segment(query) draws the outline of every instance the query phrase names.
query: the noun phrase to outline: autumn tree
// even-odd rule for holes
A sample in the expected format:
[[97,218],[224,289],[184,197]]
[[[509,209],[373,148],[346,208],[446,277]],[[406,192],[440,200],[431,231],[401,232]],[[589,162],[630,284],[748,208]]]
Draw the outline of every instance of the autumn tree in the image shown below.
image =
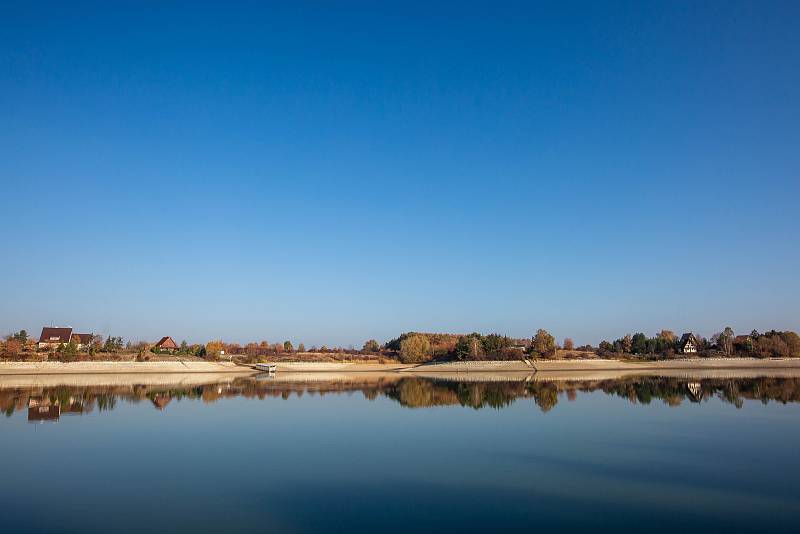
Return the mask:
[[535,357],[542,358],[553,358],[556,354],[556,345],[555,338],[544,329],[539,329],[536,334],[532,339],[530,350],[530,354]]
[[574,350],[574,343],[572,339],[568,337],[564,339],[563,346],[564,350],[566,350],[570,351]]
[[286,352],[292,352],[293,350],[293,346],[291,342],[287,340],[283,343],[283,347]]
[[674,344],[677,340],[677,336],[673,331],[664,329],[665,330],[661,330],[657,337],[662,340],[670,344]]
[[23,346],[21,342],[13,337],[9,337],[5,343],[5,354],[12,358],[16,357],[20,352]]
[[150,346],[146,343],[140,343],[137,354],[137,361],[144,361],[149,360],[149,356],[146,356]]
[[91,353],[96,353],[102,350],[104,342],[103,336],[98,334],[97,334],[92,337],[90,344]]
[[221,355],[225,348],[224,342],[220,340],[215,340],[207,343],[205,347],[205,352],[206,358],[214,360],[218,358]]
[[430,343],[426,336],[415,334],[402,340],[400,350],[400,358],[403,363],[414,363],[428,361],[431,348]]
[[301,342],[298,346],[298,352],[305,352],[306,350],[304,343]]
[[366,341],[363,346],[362,351],[368,353],[375,353],[380,350],[380,346],[378,342],[374,339],[369,339],[371,340]]
[[632,336],[630,334],[626,334],[621,340],[621,346],[622,352],[627,353],[631,353],[633,344]]

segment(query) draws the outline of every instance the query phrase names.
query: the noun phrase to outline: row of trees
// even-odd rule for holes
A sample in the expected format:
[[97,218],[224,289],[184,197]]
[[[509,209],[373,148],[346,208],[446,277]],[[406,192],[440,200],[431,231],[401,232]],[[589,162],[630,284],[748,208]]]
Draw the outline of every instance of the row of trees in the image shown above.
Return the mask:
[[614,353],[621,354],[634,354],[641,355],[650,354],[668,356],[673,354],[679,349],[678,344],[678,339],[674,332],[670,330],[663,330],[651,338],[642,333],[630,334],[612,341],[603,341],[599,344],[597,352],[601,355],[606,355]]
[[[408,332],[382,345],[374,339],[367,340],[360,349],[338,347],[332,348],[311,346],[310,353],[378,355],[395,358],[407,363],[417,363],[435,360],[518,360],[526,357],[537,358],[554,358],[566,352],[578,351],[595,352],[602,356],[625,355],[641,357],[670,357],[681,351],[679,337],[672,330],[663,330],[650,337],[641,332],[626,335],[612,341],[603,340],[596,349],[588,345],[575,348],[572,338],[565,338],[560,348],[553,336],[541,328],[530,339],[520,339],[494,333],[486,335],[475,332],[466,335]],[[800,338],[796,333],[771,330],[762,334],[754,330],[748,335],[736,335],[732,328],[728,327],[708,339],[695,335],[698,355],[706,356],[800,357]],[[173,354],[214,358],[222,354],[234,356],[263,357],[308,352],[302,342],[296,347],[288,340],[281,343],[253,342],[243,345],[215,340],[204,344],[189,344],[184,340]],[[98,353],[137,353],[142,359],[147,352],[157,353],[161,352],[149,343],[125,341],[122,336],[96,336],[88,343],[82,343],[81,350],[92,356]],[[27,350],[33,350],[35,344],[24,329],[6,336],[4,343],[0,343],[0,354],[13,358]],[[65,359],[74,359],[79,353],[78,345],[73,341],[57,348],[54,352]]]
[[528,356],[536,358],[552,358],[556,356],[558,348],[554,337],[544,329],[539,329],[531,339],[517,339],[495,333],[484,335],[476,332],[466,335],[457,336],[446,334],[406,333],[386,344],[388,350],[396,349],[401,361],[405,363],[419,363],[439,359],[454,359],[464,361],[497,360],[520,360]]
[[[800,357],[800,337],[795,332],[772,330],[762,334],[754,329],[750,334],[737,336],[732,328],[728,327],[715,334],[709,339],[697,335],[693,335],[698,356],[755,357],[765,358],[772,357]],[[681,351],[680,340],[671,330],[663,330],[651,338],[642,333],[629,334],[613,341],[602,341],[596,351],[600,356],[617,354],[643,356],[670,357]]]

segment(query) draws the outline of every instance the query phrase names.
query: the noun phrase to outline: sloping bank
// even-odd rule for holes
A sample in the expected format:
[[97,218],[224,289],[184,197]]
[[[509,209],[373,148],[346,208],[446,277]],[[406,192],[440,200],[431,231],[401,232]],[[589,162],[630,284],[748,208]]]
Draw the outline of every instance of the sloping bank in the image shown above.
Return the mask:
[[800,369],[800,359],[713,358],[694,358],[651,361],[640,361],[601,359],[557,360],[501,361],[478,361],[434,362],[422,364],[382,364],[360,363],[318,362],[280,362],[276,364],[278,372],[316,373],[335,372],[361,372],[372,371],[414,373],[485,373],[489,372],[518,373],[593,371],[612,371],[645,372],[673,370],[755,370],[778,369]]
[[529,360],[529,364],[522,361],[470,361],[423,364],[403,370],[407,372],[442,372],[505,371],[558,372],[587,371],[653,371],[676,370],[729,369],[800,369],[800,358],[774,359],[742,358],[695,358],[647,361],[598,359],[557,360]]
[[175,361],[141,362],[84,361],[67,363],[61,362],[0,362],[0,375],[62,374],[140,374],[153,373],[157,374],[180,373],[254,373],[251,368],[239,366],[229,362],[189,362]]

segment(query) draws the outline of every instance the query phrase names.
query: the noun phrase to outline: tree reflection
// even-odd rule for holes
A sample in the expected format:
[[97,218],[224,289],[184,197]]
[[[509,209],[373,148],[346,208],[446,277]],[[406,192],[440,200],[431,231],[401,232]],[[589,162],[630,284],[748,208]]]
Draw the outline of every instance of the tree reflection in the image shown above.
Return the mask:
[[[688,379],[657,377],[642,377],[608,380],[572,380],[554,381],[522,379],[516,380],[482,381],[425,378],[409,376],[388,375],[377,378],[356,378],[344,380],[295,380],[282,382],[278,380],[259,380],[252,377],[238,378],[228,382],[186,387],[149,386],[145,385],[72,387],[0,388],[0,409],[7,417],[22,409],[37,414],[79,414],[113,410],[120,400],[132,403],[147,401],[157,410],[172,409],[171,402],[186,399],[198,399],[206,403],[215,403],[233,397],[289,400],[304,394],[319,395],[361,392],[366,401],[391,400],[406,408],[426,408],[440,406],[459,406],[477,409],[503,409],[519,401],[531,401],[545,414],[556,407],[560,399],[577,400],[580,394],[597,393],[623,398],[634,404],[647,405],[657,400],[671,406],[679,406],[685,403],[701,403],[716,399],[740,409],[746,400],[786,403],[800,402],[800,378],[715,379]],[[41,415],[37,419],[48,419]]]

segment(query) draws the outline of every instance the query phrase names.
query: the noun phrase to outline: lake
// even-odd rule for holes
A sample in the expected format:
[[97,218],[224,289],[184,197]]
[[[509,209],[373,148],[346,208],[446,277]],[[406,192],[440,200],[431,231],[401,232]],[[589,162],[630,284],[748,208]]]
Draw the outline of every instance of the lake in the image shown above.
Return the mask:
[[194,376],[152,379],[139,376],[0,377],[0,453],[1,457],[0,524],[3,532],[177,532],[454,531],[613,530],[618,532],[759,531],[794,529],[800,501],[800,378],[739,378],[644,377],[560,380],[514,375],[426,378],[388,374],[279,376],[207,378]]

